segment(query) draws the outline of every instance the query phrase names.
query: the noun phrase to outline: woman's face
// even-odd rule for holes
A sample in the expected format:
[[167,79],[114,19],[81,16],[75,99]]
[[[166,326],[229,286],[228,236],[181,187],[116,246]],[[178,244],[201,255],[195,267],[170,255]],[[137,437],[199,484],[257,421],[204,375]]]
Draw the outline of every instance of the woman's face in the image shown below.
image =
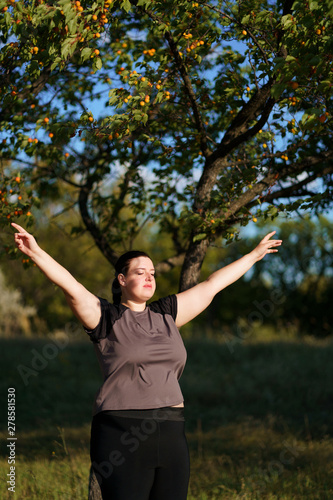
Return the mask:
[[137,302],[145,302],[153,296],[156,288],[155,277],[155,271],[154,266],[150,258],[142,256],[134,258],[130,261],[130,265],[126,275],[122,274],[118,274],[118,279],[122,289],[122,301],[131,300]]

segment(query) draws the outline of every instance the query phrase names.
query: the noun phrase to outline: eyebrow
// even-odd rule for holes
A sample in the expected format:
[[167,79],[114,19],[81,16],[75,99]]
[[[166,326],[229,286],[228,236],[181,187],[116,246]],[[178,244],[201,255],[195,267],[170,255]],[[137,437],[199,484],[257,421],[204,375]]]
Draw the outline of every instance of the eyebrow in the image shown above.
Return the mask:
[[[142,267],[138,268],[133,269],[135,270],[146,270],[146,268],[145,267]],[[155,271],[155,268],[153,268],[149,270],[154,271]]]

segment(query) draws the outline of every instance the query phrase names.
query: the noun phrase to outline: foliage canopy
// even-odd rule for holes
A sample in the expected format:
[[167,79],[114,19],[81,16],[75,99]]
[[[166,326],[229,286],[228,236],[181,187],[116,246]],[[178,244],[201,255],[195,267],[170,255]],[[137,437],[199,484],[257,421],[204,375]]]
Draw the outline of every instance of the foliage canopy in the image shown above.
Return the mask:
[[148,220],[157,222],[161,230],[172,236],[175,254],[157,266],[161,271],[182,262],[180,290],[196,283],[208,246],[220,237],[232,242],[241,227],[260,218],[274,219],[281,211],[291,212],[300,208],[322,211],[329,207],[332,199],[332,126],[333,28],[330,13],[331,2],[251,0],[228,1],[148,0],[44,1],[0,0],[1,20],[1,110],[2,202],[0,215],[2,226],[14,217],[23,217],[30,213],[30,206],[45,195],[58,197],[60,181],[71,187],[65,203],[78,205],[83,223],[72,231],[88,230],[107,259],[113,264],[121,248],[131,246]]

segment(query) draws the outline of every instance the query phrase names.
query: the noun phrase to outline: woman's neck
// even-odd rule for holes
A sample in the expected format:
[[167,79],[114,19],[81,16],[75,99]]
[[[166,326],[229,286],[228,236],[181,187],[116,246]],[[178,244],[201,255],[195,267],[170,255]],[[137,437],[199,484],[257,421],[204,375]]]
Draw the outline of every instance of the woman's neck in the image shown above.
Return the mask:
[[137,302],[133,300],[130,299],[126,299],[121,301],[122,305],[123,305],[134,311],[140,312],[145,310],[146,306],[146,302]]

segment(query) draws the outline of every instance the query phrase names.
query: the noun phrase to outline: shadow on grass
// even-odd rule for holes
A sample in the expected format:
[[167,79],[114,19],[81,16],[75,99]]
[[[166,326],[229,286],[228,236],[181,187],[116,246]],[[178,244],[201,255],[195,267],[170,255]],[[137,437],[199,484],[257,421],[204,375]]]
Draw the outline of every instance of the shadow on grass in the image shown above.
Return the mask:
[[[222,427],[235,423],[247,425],[266,425],[278,432],[290,432],[299,437],[319,438],[333,435],[333,366],[332,362],[333,344],[329,342],[275,341],[237,344],[231,352],[229,345],[215,341],[202,339],[186,341],[188,360],[181,382],[186,408],[187,431],[199,437],[188,443],[197,449],[200,438],[200,433],[213,433]],[[66,429],[70,448],[88,451],[92,405],[95,394],[101,382],[101,377],[92,344],[89,340],[69,343],[60,349],[52,340],[28,339],[1,339],[1,407],[6,408],[7,391],[10,386],[16,389],[16,422],[17,434],[20,438],[20,453],[28,457],[38,448],[38,455],[50,456],[51,452],[66,454],[66,444],[61,442],[61,429]],[[3,436],[7,436],[7,423],[2,421],[0,431]],[[2,450],[3,457],[7,450]]]
[[333,433],[333,366],[332,362],[333,348],[332,340],[318,341],[311,339],[307,341],[295,340],[244,343],[234,345],[231,350],[227,344],[200,340],[189,342],[187,346],[188,356],[188,364],[182,382],[183,391],[187,400],[188,423],[193,427],[198,418],[202,419],[204,431],[234,422],[253,420],[268,420],[283,431],[288,427],[295,432],[302,432],[314,438]]

